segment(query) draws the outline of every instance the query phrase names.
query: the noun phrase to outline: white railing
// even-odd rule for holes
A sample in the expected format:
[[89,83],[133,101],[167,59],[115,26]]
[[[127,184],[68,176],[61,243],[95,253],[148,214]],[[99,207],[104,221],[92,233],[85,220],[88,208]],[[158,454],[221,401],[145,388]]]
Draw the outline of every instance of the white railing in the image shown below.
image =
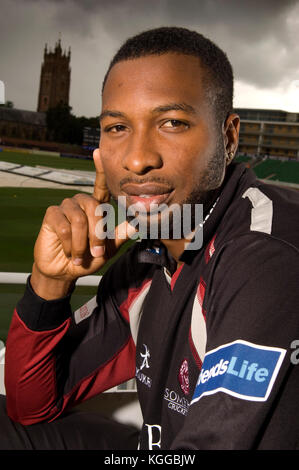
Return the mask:
[[[30,275],[30,273],[8,272],[0,272],[0,284],[26,284],[28,276]],[[101,276],[84,276],[86,277],[79,278],[76,283],[77,286],[96,286],[98,285],[101,278]]]
[[4,377],[4,372],[5,354],[5,346],[3,342],[3,341],[0,340],[0,394],[5,394]]

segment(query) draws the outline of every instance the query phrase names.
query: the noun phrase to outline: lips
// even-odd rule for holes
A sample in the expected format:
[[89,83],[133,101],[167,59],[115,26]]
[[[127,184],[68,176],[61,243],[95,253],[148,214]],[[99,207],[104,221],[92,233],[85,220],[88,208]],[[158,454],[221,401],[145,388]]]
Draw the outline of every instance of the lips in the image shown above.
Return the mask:
[[131,205],[136,205],[136,209],[145,209],[147,212],[150,211],[151,205],[155,204],[159,205],[164,203],[166,204],[173,190],[168,186],[163,184],[155,183],[146,183],[138,184],[128,183],[123,185],[122,189],[125,194],[127,198],[127,202]]

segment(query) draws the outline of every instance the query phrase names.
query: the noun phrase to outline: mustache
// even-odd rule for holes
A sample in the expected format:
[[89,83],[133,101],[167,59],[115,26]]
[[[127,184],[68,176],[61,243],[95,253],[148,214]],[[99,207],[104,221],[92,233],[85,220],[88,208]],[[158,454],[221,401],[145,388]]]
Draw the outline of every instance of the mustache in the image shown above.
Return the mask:
[[160,177],[149,177],[139,178],[129,177],[125,177],[119,182],[120,187],[124,186],[126,184],[135,184],[154,183],[159,183],[167,186],[170,188],[172,187],[171,183],[167,179]]

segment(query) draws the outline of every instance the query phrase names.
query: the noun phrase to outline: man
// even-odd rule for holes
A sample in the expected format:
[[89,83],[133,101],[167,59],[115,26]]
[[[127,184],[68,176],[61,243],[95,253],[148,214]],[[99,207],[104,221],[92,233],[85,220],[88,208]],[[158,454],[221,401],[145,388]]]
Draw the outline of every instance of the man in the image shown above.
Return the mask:
[[[182,28],[158,28],[129,39],[114,57],[103,83],[100,149],[93,154],[97,175],[93,197],[81,194],[47,210],[35,247],[33,269],[24,295],[14,313],[7,342],[6,357],[7,412],[19,432],[38,430],[40,436],[56,429],[60,437],[66,419],[75,420],[83,437],[87,424],[75,414],[64,417],[64,412],[77,403],[135,376],[144,422],[138,441],[124,430],[117,444],[113,437],[116,428],[98,427],[99,446],[127,448],[134,445],[142,449],[291,449],[299,447],[298,400],[299,368],[291,361],[292,343],[298,336],[298,217],[299,199],[297,193],[262,185],[244,165],[231,163],[238,146],[239,117],[232,112],[233,80],[232,69],[224,53],[206,38]],[[110,193],[114,199],[125,196],[127,204],[144,209],[141,216],[149,229],[151,224],[151,204],[188,205],[194,209],[203,203],[203,222],[191,226],[193,235],[202,234],[202,245],[191,249],[192,240],[184,233],[178,238],[173,236],[175,227],[172,222],[172,236],[163,238],[161,230],[163,214],[158,216],[159,240],[144,239],[136,243],[110,267],[100,283],[96,300],[86,306],[84,319],[71,314],[69,300],[77,278],[98,271],[137,228],[126,221],[116,228],[114,239],[99,236],[97,205],[109,201]],[[59,437],[48,445],[56,448]],[[109,437],[103,444],[102,433]]]

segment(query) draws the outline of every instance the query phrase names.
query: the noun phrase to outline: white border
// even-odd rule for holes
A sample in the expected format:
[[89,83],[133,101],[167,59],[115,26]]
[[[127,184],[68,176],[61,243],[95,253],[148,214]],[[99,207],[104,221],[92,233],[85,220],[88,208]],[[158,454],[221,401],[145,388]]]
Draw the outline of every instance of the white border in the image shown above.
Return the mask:
[[286,350],[281,348],[264,346],[253,343],[240,339],[220,346],[206,353],[205,357],[219,350],[234,344],[239,343],[258,349],[279,352],[280,354],[275,367],[273,371],[272,376],[267,388],[266,393],[263,397],[258,397],[236,393],[224,387],[219,387],[213,390],[203,392],[200,396],[196,398],[191,401],[190,405],[200,400],[203,396],[207,395],[211,395],[217,393],[221,391],[230,395],[244,400],[253,401],[266,401],[268,398],[271,391],[279,370],[283,361],[284,357],[286,353]]

